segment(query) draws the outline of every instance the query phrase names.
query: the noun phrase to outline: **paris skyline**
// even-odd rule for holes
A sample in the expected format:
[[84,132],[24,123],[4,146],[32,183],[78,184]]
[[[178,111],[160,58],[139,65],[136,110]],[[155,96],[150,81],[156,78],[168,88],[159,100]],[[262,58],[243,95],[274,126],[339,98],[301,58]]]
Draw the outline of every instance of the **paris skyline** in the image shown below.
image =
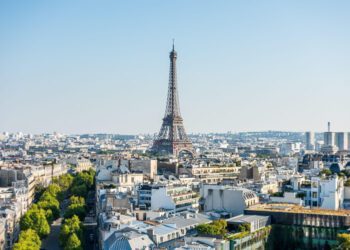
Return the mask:
[[158,133],[163,118],[167,95],[169,66],[168,55],[174,37],[178,57],[177,68],[180,105],[187,133],[210,132],[279,130],[290,131],[326,131],[326,122],[331,120],[333,131],[350,131],[349,107],[350,75],[349,71],[350,43],[349,18],[350,3],[343,1],[329,2],[325,1],[287,2],[268,1],[260,2],[235,1],[234,3],[201,1],[155,2],[149,5],[142,2],[122,3],[107,1],[103,3],[80,1],[72,3],[68,1],[54,2],[4,2],[0,2],[0,94],[0,131],[35,133],[49,132],[76,133],[118,133],[123,134]]

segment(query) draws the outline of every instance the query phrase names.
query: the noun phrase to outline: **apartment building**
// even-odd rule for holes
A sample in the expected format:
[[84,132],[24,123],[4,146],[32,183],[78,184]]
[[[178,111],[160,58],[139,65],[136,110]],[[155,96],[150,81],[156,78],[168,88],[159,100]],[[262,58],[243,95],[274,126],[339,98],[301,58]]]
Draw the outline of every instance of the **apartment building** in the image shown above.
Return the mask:
[[233,216],[237,215],[242,214],[245,209],[251,206],[259,203],[259,199],[255,192],[251,190],[244,188],[235,187],[222,185],[212,185],[204,184],[201,188],[201,195],[204,200],[204,211],[212,211],[225,212],[229,213]]
[[192,176],[200,180],[201,182],[206,183],[213,183],[215,184],[223,181],[224,180],[229,180],[236,179],[240,172],[241,168],[235,165],[236,164],[232,164],[230,165],[220,165],[198,166],[193,166],[192,169]]
[[172,212],[179,212],[189,210],[194,210],[198,209],[198,204],[199,196],[196,192],[192,191],[192,189],[189,185],[179,184],[144,184],[139,186],[137,193],[138,193],[138,205],[141,207],[148,208],[152,210],[157,210],[161,209],[166,210]]
[[338,177],[336,174],[331,176],[325,176],[311,177],[310,179],[300,178],[295,178],[291,179],[291,183],[293,187],[294,191],[304,194],[303,195],[304,206],[325,208],[324,209],[338,210],[343,208],[344,194],[344,186],[343,179]]

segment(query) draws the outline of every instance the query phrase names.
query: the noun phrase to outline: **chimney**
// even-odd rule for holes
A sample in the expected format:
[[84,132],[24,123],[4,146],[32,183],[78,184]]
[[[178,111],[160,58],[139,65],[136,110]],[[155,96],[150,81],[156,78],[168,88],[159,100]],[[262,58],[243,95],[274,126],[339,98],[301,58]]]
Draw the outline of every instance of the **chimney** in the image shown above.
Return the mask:
[[151,240],[152,239],[153,241],[154,232],[154,228],[153,227],[148,229],[147,228],[147,233]]

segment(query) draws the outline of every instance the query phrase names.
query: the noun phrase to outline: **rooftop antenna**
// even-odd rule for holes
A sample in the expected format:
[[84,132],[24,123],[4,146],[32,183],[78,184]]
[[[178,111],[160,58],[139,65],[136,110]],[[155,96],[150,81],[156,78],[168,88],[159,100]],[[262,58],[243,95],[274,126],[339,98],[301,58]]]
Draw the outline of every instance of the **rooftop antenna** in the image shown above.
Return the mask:
[[174,52],[174,47],[175,39],[173,37],[172,42],[173,40],[172,48]]
[[332,131],[331,130],[331,129],[330,126],[331,128],[331,123],[329,121],[328,124],[328,132]]

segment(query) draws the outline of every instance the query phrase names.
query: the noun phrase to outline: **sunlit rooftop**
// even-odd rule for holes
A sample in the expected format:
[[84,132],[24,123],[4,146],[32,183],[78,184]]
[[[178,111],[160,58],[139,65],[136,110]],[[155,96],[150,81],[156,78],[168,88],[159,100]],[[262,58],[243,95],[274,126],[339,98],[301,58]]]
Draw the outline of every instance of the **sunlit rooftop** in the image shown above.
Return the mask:
[[248,208],[245,210],[252,211],[268,211],[275,212],[294,213],[315,214],[333,215],[344,216],[350,216],[350,210],[330,210],[318,208],[312,208],[312,209],[293,204],[278,203],[274,203],[272,204],[259,204]]

